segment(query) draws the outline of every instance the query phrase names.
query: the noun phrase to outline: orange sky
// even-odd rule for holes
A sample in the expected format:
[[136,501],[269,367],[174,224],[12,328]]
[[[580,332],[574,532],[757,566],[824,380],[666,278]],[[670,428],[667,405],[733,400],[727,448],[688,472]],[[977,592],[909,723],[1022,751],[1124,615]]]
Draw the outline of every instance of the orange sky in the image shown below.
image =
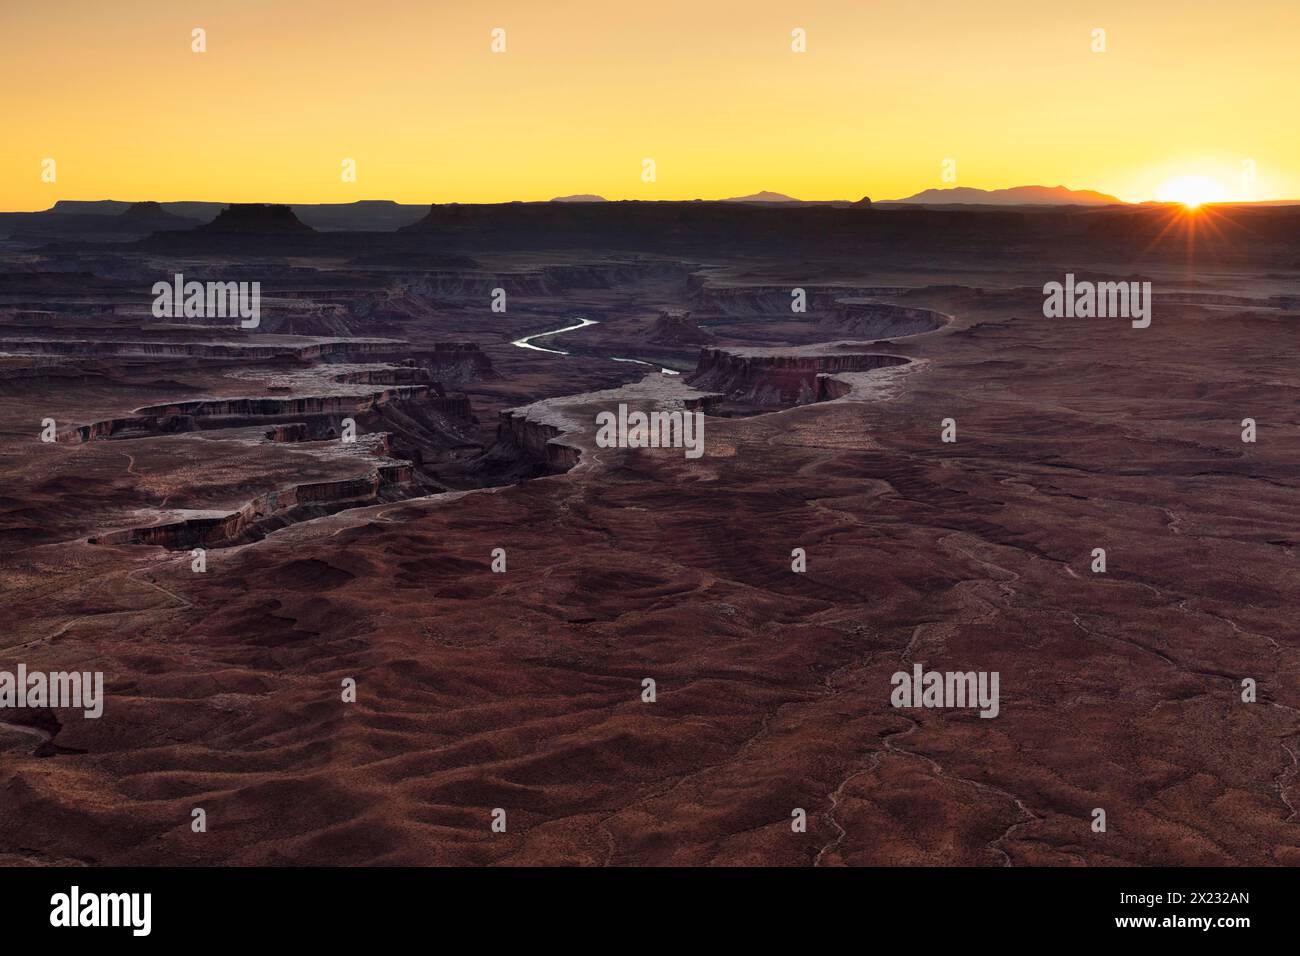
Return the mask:
[[[1300,198],[1300,124],[1294,120],[1300,85],[1300,4],[1293,0],[1231,3],[1179,0],[1048,2],[1041,0],[859,0],[632,2],[465,0],[60,0],[48,3],[0,3],[0,71],[5,139],[0,151],[0,209],[41,209],[60,199],[342,202],[373,197],[415,202],[537,200],[577,192],[646,199],[718,198],[769,189],[808,199],[896,198],[939,185],[944,158],[956,160],[956,184],[989,188],[1035,183],[1097,189],[1130,200],[1149,200],[1173,177],[1208,176],[1229,200]],[[193,27],[207,29],[207,53],[190,52]],[[791,52],[791,29],[807,30],[807,53]],[[506,29],[506,53],[490,52],[491,29]],[[342,159],[356,159],[357,182],[341,181]],[[642,159],[655,159],[657,182],[641,182]],[[1107,52],[1093,53],[1091,31],[1105,28]],[[56,182],[42,182],[42,161],[55,159]]]

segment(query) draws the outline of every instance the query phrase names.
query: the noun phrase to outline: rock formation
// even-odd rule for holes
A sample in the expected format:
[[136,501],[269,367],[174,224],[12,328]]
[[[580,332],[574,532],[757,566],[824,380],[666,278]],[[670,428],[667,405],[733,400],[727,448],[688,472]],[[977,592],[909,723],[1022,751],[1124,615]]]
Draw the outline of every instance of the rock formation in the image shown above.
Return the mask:
[[676,311],[666,310],[661,312],[646,336],[646,341],[657,345],[674,346],[707,344],[715,339],[708,331],[700,329],[692,319],[690,311]]
[[848,351],[851,346],[821,346],[801,349],[737,349],[707,348],[701,350],[697,370],[686,379],[693,387],[721,393],[730,401],[755,406],[783,406],[808,404],[837,396],[828,394],[822,378],[826,373],[864,371],[909,363],[906,357]]
[[309,233],[315,231],[300,221],[289,205],[280,204],[242,203],[232,204],[222,211],[212,222],[200,227],[200,231],[207,233],[239,233],[263,235],[280,234]]

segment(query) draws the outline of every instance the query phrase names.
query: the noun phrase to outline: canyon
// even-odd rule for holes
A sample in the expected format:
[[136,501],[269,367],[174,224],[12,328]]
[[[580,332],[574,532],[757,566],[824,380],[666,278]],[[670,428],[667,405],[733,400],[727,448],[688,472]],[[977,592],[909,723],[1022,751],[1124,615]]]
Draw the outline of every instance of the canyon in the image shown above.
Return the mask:
[[[9,864],[344,865],[1296,865],[1300,776],[1299,447],[1295,212],[1243,210],[1216,233],[1161,232],[1168,210],[989,212],[708,203],[553,203],[357,210],[370,229],[338,229],[334,211],[144,208],[110,229],[69,208],[50,221],[0,218],[0,657],[33,670],[103,672],[106,704],[97,721],[57,707],[0,714],[0,858]],[[1153,283],[1151,326],[1042,315],[1043,283],[1068,273]],[[261,324],[151,315],[151,284],[179,272],[205,280],[261,282]],[[619,408],[704,415],[704,450],[601,447],[596,415]],[[998,674],[998,709],[891,706],[892,676],[917,672]],[[194,807],[206,810],[208,832],[189,829]],[[490,828],[493,809],[508,809],[508,831]],[[1256,442],[1241,441],[1244,417],[1259,423]]]

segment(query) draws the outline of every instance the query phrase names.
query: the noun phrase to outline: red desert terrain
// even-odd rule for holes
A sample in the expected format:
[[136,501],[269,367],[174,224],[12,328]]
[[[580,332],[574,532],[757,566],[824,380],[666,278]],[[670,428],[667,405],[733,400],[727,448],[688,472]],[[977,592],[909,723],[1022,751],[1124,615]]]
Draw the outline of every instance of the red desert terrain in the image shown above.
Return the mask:
[[[0,861],[9,864],[390,864],[965,865],[1300,864],[1300,367],[1300,263],[1294,210],[1248,213],[1194,249],[1154,211],[978,212],[625,203],[438,207],[403,231],[334,233],[309,228],[289,209],[223,212],[211,227],[161,226],[152,206],[117,227],[23,220],[0,254],[0,547],[2,669],[102,671],[104,716],[50,707],[0,711]],[[261,322],[153,317],[151,286],[180,272],[199,280],[261,282]],[[1043,285],[1067,275],[1153,283],[1152,320],[1044,317]],[[704,451],[598,446],[595,415],[619,406],[704,413]],[[914,668],[1000,674],[999,710],[893,707],[891,675]]]

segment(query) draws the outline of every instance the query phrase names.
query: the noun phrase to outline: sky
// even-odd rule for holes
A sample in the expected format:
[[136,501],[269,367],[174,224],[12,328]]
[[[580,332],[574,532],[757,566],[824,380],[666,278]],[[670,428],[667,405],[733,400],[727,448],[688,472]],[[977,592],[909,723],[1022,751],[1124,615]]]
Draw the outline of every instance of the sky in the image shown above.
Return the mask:
[[[1122,0],[800,0],[546,0],[45,0],[39,4],[0,0],[0,210],[36,210],[65,199],[335,202],[382,198],[412,203],[529,201],[582,192],[620,199],[722,198],[771,189],[803,199],[897,199],[930,187],[1048,185],[1096,189],[1132,202],[1158,198],[1185,182],[1221,200],[1300,199],[1300,55],[1300,1]],[[193,29],[206,32],[206,52],[193,52]],[[792,50],[795,29],[805,30],[806,52]],[[505,52],[492,52],[495,28],[504,29]],[[355,161],[355,181],[344,181],[344,160]],[[644,181],[645,159],[654,160],[654,181]]]

